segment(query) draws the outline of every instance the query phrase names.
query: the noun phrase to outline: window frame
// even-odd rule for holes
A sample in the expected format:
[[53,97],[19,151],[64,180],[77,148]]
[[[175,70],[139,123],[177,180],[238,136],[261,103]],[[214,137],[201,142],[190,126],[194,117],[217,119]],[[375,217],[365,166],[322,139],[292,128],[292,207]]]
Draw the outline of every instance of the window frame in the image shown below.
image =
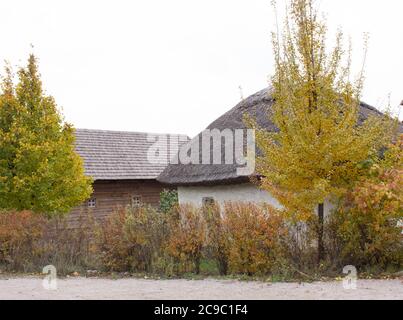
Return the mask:
[[[131,206],[135,208],[141,207],[143,203],[142,196],[140,195],[135,194],[131,196]],[[135,200],[136,197],[136,202]]]
[[96,208],[97,206],[97,199],[95,198],[91,198],[87,200],[87,208]]
[[203,197],[202,200],[202,206],[204,207],[208,206],[212,206],[216,204],[216,201],[214,197]]

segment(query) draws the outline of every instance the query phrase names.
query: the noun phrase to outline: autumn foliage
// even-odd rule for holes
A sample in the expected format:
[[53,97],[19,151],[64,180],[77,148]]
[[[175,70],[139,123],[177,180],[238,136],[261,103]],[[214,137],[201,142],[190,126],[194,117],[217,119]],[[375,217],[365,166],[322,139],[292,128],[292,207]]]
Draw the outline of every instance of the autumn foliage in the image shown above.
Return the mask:
[[227,223],[223,220],[223,216],[220,208],[216,203],[203,207],[203,215],[206,222],[207,230],[206,240],[205,247],[205,252],[209,258],[215,261],[217,265],[220,275],[227,275],[229,271],[229,262],[230,240],[228,236],[228,227]]
[[396,143],[390,146],[382,161],[372,167],[368,176],[362,177],[353,189],[348,194],[340,207],[333,216],[332,222],[336,227],[334,231],[335,237],[339,242],[338,247],[342,264],[350,264],[367,269],[376,268],[384,270],[388,268],[401,268],[403,263],[403,239],[401,222],[403,217],[403,134]]
[[95,223],[91,216],[87,215],[81,215],[76,228],[70,229],[66,220],[61,218],[48,219],[44,217],[29,211],[13,212],[2,212],[0,215],[0,270],[27,272],[41,272],[43,267],[50,264],[56,266],[58,273],[62,274],[94,268],[96,264],[96,258],[95,249],[93,245],[93,231],[95,228]]
[[38,242],[42,237],[44,233],[44,225],[45,219],[39,216],[35,215],[28,211],[5,213],[0,213],[0,265],[7,265],[12,269],[23,270],[29,265],[39,249]]
[[229,245],[229,256],[228,256],[230,272],[234,274],[261,275],[270,274],[276,263],[280,260],[282,253],[280,244],[281,238],[285,236],[287,232],[284,223],[284,219],[279,212],[269,207],[264,207],[253,204],[227,203],[224,208],[224,214],[223,223],[228,233],[227,237]]
[[22,211],[27,210],[51,216],[58,216],[68,213],[74,207],[80,204],[90,196],[92,192],[91,179],[84,174],[83,161],[75,151],[75,139],[74,128],[64,120],[53,97],[46,95],[40,76],[37,60],[34,55],[30,55],[27,66],[18,70],[18,81],[15,85],[13,74],[10,68],[6,67],[6,75],[1,83],[0,100],[0,209]]
[[392,140],[392,129],[397,124],[386,116],[372,114],[366,119],[360,118],[360,100],[364,82],[364,69],[356,76],[357,81],[352,81],[352,52],[351,47],[345,49],[342,30],[336,34],[334,46],[328,47],[329,34],[325,19],[323,19],[314,0],[289,0],[283,29],[273,35],[273,48],[275,72],[271,82],[272,88],[270,93],[273,99],[273,105],[268,115],[279,131],[271,132],[257,127],[256,141],[263,155],[257,158],[258,174],[262,176],[261,185],[291,212],[296,212],[300,220],[308,219],[316,207],[332,197],[342,197],[351,186],[364,171],[360,164],[369,159],[376,158],[379,150]]
[[134,207],[130,208],[116,210],[100,227],[97,232],[96,243],[97,241],[97,250],[101,260],[102,268],[109,271],[149,272],[155,271],[155,264],[160,256],[165,235],[164,228],[164,217],[154,209],[150,207]]
[[[315,220],[296,224],[283,212],[264,205],[248,203],[227,203],[221,207],[216,204],[199,208],[188,205],[174,207],[168,212],[164,213],[150,207],[119,208],[104,221],[97,223],[89,214],[83,214],[75,228],[71,230],[64,219],[47,219],[30,211],[0,213],[0,269],[9,271],[40,272],[45,265],[52,264],[62,273],[92,269],[109,272],[122,272],[179,276],[190,273],[282,277],[297,277],[334,272],[338,273],[344,265],[353,264],[361,270],[379,272],[399,269],[402,265],[402,229],[397,225],[402,216],[402,170],[398,165],[396,144],[386,153],[382,166],[374,166],[370,174],[359,181],[326,223],[326,259],[319,270],[316,265],[314,240],[316,232]],[[205,271],[203,263],[217,268]]]
[[182,267],[182,272],[189,272],[193,271],[198,274],[200,273],[200,264],[202,256],[202,250],[205,243],[206,225],[200,210],[194,207],[187,205],[174,208],[168,221],[169,227],[169,237],[168,235],[166,250],[169,255],[174,258],[178,265]]

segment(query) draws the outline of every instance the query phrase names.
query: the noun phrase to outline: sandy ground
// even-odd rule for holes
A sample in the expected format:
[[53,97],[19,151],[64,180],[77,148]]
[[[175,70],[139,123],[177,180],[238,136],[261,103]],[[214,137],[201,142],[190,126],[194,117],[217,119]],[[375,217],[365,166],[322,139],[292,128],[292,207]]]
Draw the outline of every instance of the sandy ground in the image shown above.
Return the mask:
[[357,290],[344,290],[342,282],[290,283],[243,282],[231,280],[212,280],[214,279],[192,281],[188,280],[147,280],[130,278],[117,280],[94,278],[77,278],[57,279],[57,291],[45,290],[42,285],[42,279],[33,277],[22,277],[20,278],[0,278],[0,300],[9,299],[125,299],[133,300],[140,299],[155,299],[168,300],[183,299],[188,300],[195,299],[206,300],[210,299],[237,300],[260,299],[264,300],[305,299],[313,300],[320,299],[388,299],[403,300],[403,280],[357,280]]

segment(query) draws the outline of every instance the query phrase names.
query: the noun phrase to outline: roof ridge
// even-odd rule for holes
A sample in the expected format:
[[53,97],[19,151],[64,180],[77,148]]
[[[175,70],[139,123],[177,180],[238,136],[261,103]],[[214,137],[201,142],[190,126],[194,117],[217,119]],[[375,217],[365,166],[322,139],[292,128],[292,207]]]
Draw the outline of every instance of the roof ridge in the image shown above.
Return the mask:
[[101,129],[97,129],[79,128],[74,128],[74,129],[77,133],[78,131],[85,132],[95,132],[114,133],[123,133],[140,134],[147,135],[145,134],[154,135],[170,135],[183,136],[188,138],[190,137],[186,134],[174,133],[160,133],[150,132],[130,131],[119,130]]

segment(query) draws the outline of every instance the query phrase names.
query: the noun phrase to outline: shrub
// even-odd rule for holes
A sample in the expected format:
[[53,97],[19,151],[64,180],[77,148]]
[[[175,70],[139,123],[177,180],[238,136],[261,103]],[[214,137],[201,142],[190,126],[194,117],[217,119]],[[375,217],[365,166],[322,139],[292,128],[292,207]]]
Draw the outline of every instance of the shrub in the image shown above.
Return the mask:
[[198,275],[200,272],[200,265],[205,238],[206,228],[205,222],[202,216],[201,210],[189,205],[182,206],[178,206],[171,211],[169,218],[169,234],[166,251],[174,260],[177,267],[176,271],[180,273],[193,271]]
[[127,257],[128,251],[124,243],[123,234],[126,215],[126,211],[120,210],[115,212],[102,222],[96,234],[97,250],[100,254],[102,266],[107,270],[122,270],[128,267]]
[[216,261],[220,275],[227,275],[228,271],[229,250],[230,246],[229,241],[229,237],[227,225],[224,223],[219,206],[215,204],[209,206],[205,206],[203,209],[204,218],[206,223],[207,231],[206,244],[206,253],[208,257]]
[[403,263],[403,241],[402,230],[399,223],[403,217],[403,134],[394,144],[390,145],[381,161],[371,167],[368,176],[362,177],[346,197],[332,217],[329,227],[332,234],[331,238],[335,239],[332,243],[334,251],[338,255],[333,257],[335,264],[352,264],[359,268],[373,272],[380,271],[386,271],[390,268],[395,269],[401,268]]
[[402,231],[398,223],[403,217],[403,170],[378,170],[375,175],[362,180],[349,194],[333,216],[329,227],[333,234],[333,238],[337,240],[333,245],[338,253],[337,257],[333,257],[336,263],[345,265],[350,264],[362,269],[369,269],[373,271],[384,271],[388,268],[398,269],[402,267],[403,257],[403,240]]
[[268,206],[263,207],[253,204],[227,203],[224,208],[224,223],[228,231],[229,251],[229,266],[231,273],[252,275],[259,274],[261,275],[270,273],[276,267],[277,261],[281,261],[282,253],[280,244],[281,242],[281,237],[287,233],[282,215],[274,209]]
[[43,236],[45,229],[46,219],[29,211],[25,211],[21,212],[4,212],[0,213],[0,264],[9,270],[18,270],[26,272],[31,270],[33,265],[37,263],[38,257],[41,253],[41,249],[39,243]]
[[0,215],[0,265],[5,269],[9,271],[34,272],[40,272],[44,266],[51,264],[55,266],[59,274],[64,274],[75,271],[82,271],[89,267],[95,266],[96,260],[92,245],[93,220],[90,216],[82,215],[78,226],[73,229],[68,229],[68,224],[66,219],[62,218],[53,219],[49,220],[42,216],[28,211],[21,212],[2,212]]
[[164,216],[151,207],[134,207],[132,208],[120,209],[113,213],[102,225],[97,234],[97,246],[103,266],[107,271],[154,272],[156,263],[163,253],[162,248],[163,240],[165,236],[165,225]]
[[312,275],[313,273],[317,271],[318,266],[317,259],[317,239],[318,219],[314,217],[308,219],[303,222],[287,221],[287,233],[282,239],[281,245],[284,251],[285,259],[289,273],[298,277],[302,275],[307,276],[307,273]]
[[161,192],[160,197],[160,210],[164,213],[169,213],[174,207],[178,205],[179,201],[178,200],[178,194],[177,190],[166,190],[166,189]]
[[41,265],[45,265],[50,264],[55,266],[60,274],[67,274],[75,272],[85,272],[90,269],[97,269],[99,265],[94,238],[94,233],[97,227],[97,224],[91,212],[85,213],[83,212],[79,214],[76,224],[73,226],[67,217],[52,219],[48,221],[46,230],[40,242],[42,250]]

